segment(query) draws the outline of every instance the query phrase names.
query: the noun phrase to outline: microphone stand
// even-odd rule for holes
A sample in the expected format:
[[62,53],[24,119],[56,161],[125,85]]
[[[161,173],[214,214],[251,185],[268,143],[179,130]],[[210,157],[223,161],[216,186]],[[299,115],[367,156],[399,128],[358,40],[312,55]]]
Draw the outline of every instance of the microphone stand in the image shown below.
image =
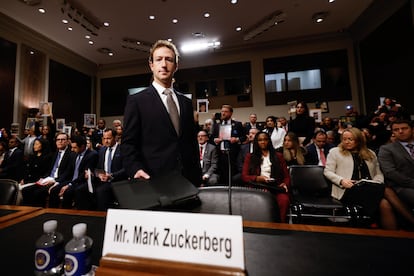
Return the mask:
[[223,140],[224,146],[224,151],[227,157],[228,167],[228,195],[229,215],[232,215],[232,190],[231,175],[231,171],[230,152],[230,141],[226,141],[228,140],[224,141]]

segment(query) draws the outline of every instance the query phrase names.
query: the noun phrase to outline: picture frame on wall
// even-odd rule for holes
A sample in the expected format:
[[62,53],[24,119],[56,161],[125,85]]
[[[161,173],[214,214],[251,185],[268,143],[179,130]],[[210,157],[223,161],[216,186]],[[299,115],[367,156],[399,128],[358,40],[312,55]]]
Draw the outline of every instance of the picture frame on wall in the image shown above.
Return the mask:
[[324,113],[328,113],[329,111],[329,106],[327,101],[323,101],[321,102],[317,102],[316,101],[315,106],[317,109],[321,109],[321,112]]
[[10,131],[12,135],[19,135],[20,130],[20,126],[19,123],[12,123],[11,126]]
[[197,102],[197,112],[200,113],[208,113],[208,100],[206,99],[198,99]]
[[309,116],[310,116],[314,118],[316,123],[321,123],[322,121],[322,110],[320,109],[309,109]]
[[71,136],[72,128],[71,126],[64,126],[63,128],[63,132],[69,135],[69,138]]
[[84,126],[87,127],[92,128],[96,126],[96,114],[84,114]]
[[65,124],[65,119],[63,118],[59,118],[57,119],[56,120],[56,130],[62,132],[63,132],[63,131]]
[[51,102],[40,102],[39,105],[39,111],[41,115],[41,116],[45,116],[47,117],[52,115],[52,109],[53,103]]

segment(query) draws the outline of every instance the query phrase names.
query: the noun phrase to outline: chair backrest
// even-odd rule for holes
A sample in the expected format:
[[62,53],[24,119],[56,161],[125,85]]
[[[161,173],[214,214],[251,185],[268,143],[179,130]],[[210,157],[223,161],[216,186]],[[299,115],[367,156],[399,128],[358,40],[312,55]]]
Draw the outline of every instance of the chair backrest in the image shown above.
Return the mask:
[[323,173],[325,167],[316,165],[293,165],[289,167],[289,171],[291,179],[291,187],[292,191],[297,193],[310,195],[317,196],[324,196],[329,195],[331,190],[331,186],[329,182],[325,177]]
[[0,204],[3,205],[16,205],[19,189],[18,184],[15,180],[9,179],[0,179]]
[[[233,215],[240,215],[244,218],[242,220],[268,222],[280,222],[280,214],[277,202],[274,196],[269,192],[252,188],[234,186],[231,191],[231,210]],[[200,187],[198,196],[201,203],[193,212],[219,214],[229,214],[229,190],[227,186],[209,186],[209,187]]]

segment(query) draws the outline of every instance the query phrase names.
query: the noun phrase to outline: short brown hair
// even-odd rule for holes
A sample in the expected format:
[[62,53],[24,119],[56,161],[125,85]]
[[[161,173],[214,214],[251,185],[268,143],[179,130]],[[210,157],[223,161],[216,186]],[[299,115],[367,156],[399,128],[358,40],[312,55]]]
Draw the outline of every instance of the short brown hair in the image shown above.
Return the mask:
[[179,53],[175,45],[172,43],[166,40],[158,40],[158,41],[154,43],[150,50],[149,60],[152,64],[153,60],[153,54],[155,50],[162,47],[166,47],[173,51],[175,56],[175,62],[177,65],[179,57]]

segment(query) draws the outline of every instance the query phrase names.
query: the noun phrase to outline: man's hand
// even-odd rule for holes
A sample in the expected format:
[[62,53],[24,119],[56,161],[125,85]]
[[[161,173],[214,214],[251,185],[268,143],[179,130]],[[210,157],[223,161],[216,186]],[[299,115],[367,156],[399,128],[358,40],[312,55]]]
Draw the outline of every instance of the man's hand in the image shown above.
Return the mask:
[[143,170],[141,169],[137,171],[134,176],[135,179],[148,179],[151,177]]

